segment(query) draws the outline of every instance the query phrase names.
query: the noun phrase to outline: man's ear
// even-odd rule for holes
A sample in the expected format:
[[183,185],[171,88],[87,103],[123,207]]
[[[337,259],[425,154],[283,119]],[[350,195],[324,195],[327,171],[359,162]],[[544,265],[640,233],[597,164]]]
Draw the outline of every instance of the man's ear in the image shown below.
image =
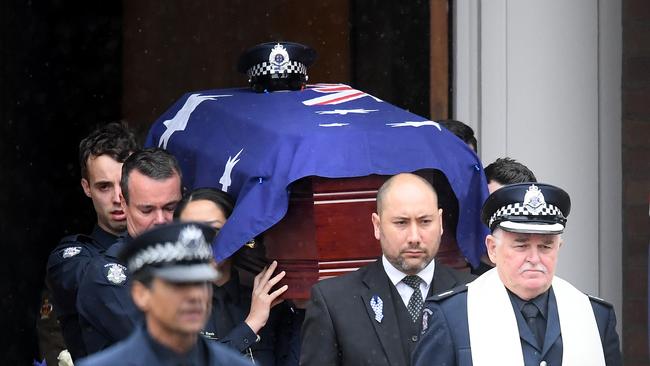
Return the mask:
[[441,208],[439,208],[438,212],[440,224],[440,235],[442,236],[443,232],[444,234],[443,216],[443,209]]
[[91,197],[90,186],[88,180],[84,178],[82,178],[81,181],[81,185],[84,192],[87,197]]
[[380,226],[380,218],[378,214],[373,212],[371,217],[372,221],[374,230],[374,235],[377,240],[380,240],[381,233]]
[[492,263],[496,263],[496,249],[497,241],[498,239],[491,234],[490,234],[486,236],[485,241],[487,252],[489,258]]
[[132,281],[131,292],[132,298],[135,304],[141,311],[145,312],[149,309],[150,305],[151,297],[151,289],[147,288],[145,285],[138,281]]

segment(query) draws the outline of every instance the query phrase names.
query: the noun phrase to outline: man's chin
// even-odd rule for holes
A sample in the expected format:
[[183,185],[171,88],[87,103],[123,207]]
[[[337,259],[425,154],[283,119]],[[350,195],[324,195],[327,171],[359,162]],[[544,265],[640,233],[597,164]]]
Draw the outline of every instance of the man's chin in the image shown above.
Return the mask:
[[126,225],[126,220],[122,221],[124,222],[111,222],[111,230],[116,233],[121,233],[125,232],[127,228]]
[[421,259],[414,260],[414,259],[407,260],[403,260],[400,264],[401,271],[408,274],[414,274],[419,272],[427,266],[429,262],[427,262],[425,258]]

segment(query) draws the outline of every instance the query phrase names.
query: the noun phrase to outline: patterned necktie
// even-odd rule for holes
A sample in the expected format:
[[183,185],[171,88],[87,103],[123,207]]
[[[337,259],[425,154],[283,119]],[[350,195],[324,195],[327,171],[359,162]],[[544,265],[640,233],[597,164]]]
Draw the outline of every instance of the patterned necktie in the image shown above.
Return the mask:
[[423,305],[423,301],[422,294],[420,290],[420,283],[424,281],[419,277],[415,275],[410,275],[402,279],[402,282],[414,289],[414,291],[409,300],[407,307],[407,309],[412,318],[413,322],[417,322],[421,313]]
[[538,347],[543,347],[543,340],[542,336],[538,322],[538,317],[540,313],[539,309],[535,304],[531,302],[526,302],[523,306],[521,311],[530,329],[534,335],[538,343]]

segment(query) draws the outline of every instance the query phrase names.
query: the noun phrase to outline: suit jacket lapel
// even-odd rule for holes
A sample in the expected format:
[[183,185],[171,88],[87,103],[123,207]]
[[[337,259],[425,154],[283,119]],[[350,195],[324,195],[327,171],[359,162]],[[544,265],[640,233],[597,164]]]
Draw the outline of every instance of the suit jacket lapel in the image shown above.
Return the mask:
[[[381,259],[370,265],[362,280],[367,287],[362,293],[361,296],[367,311],[368,315],[377,335],[390,365],[403,365],[407,362],[404,358],[400,333],[396,311],[389,286],[390,282],[382,266]],[[376,295],[383,301],[383,317],[380,323],[375,318],[375,313],[370,304],[372,297]]]
[[560,336],[561,332],[558,312],[556,299],[553,291],[551,287],[549,294],[548,303],[548,309],[546,331],[542,356],[543,358]]

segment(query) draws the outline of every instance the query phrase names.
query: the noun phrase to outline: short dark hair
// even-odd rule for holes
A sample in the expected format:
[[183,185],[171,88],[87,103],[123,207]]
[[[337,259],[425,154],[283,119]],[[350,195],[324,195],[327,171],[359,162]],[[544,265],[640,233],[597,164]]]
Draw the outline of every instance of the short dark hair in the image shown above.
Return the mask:
[[122,172],[120,184],[121,191],[127,205],[129,201],[128,181],[130,173],[135,170],[148,177],[157,180],[162,180],[170,178],[176,174],[181,178],[182,176],[180,168],[175,157],[167,151],[160,148],[146,148],[135,152],[126,159],[122,167]]
[[506,185],[518,183],[537,182],[537,180],[533,172],[523,164],[513,159],[506,157],[498,159],[484,168],[485,175],[488,183],[494,181],[502,185]]
[[477,147],[477,140],[474,135],[474,131],[471,127],[460,121],[451,119],[443,120],[437,122],[447,129],[459,138],[464,142],[472,146],[476,152],[478,151]]
[[229,218],[234,208],[234,201],[229,194],[218,189],[209,187],[205,188],[198,188],[193,190],[184,196],[177,206],[174,215],[175,218],[179,218],[189,202],[204,200],[213,202],[224,214],[225,218]]
[[92,156],[97,157],[103,155],[107,155],[118,162],[123,163],[130,154],[135,151],[138,147],[134,133],[129,130],[125,122],[112,122],[97,128],[79,143],[79,159],[82,178],[88,179],[87,161]]

